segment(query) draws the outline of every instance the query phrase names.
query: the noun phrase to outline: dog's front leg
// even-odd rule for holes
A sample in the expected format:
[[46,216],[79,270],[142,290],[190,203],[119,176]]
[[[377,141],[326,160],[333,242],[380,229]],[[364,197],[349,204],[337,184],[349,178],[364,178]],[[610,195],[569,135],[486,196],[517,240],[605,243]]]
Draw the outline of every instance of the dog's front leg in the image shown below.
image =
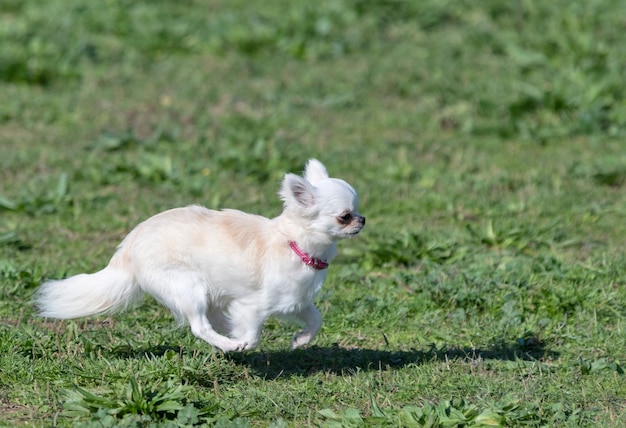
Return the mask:
[[320,329],[322,324],[322,317],[320,312],[312,303],[299,312],[294,314],[296,317],[304,322],[306,326],[304,330],[295,335],[292,341],[291,348],[294,349],[307,345],[316,335]]

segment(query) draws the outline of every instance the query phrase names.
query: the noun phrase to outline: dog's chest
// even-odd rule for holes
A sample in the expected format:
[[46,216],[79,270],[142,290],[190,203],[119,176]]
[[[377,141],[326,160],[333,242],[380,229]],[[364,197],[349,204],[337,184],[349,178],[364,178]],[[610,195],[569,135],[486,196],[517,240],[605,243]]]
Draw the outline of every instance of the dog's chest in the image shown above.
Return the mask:
[[283,278],[282,284],[278,289],[274,289],[275,293],[271,298],[273,305],[278,312],[285,313],[297,312],[312,302],[321,289],[327,274],[327,271],[315,271],[307,267],[308,272],[306,271],[298,275],[295,275],[290,278]]

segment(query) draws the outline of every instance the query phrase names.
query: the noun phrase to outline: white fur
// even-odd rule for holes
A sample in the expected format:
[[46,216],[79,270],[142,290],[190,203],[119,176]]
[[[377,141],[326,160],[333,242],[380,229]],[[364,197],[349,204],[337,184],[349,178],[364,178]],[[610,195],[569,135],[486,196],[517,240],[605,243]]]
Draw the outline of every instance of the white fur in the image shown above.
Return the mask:
[[252,349],[259,343],[263,322],[271,315],[291,315],[305,323],[305,329],[296,335],[292,343],[293,349],[308,344],[321,328],[321,314],[312,303],[326,278],[327,270],[315,270],[304,264],[288,245],[291,240],[310,256],[330,261],[336,256],[336,240],[359,234],[366,220],[357,213],[358,197],[353,188],[343,180],[329,178],[325,168],[319,161],[312,159],[307,164],[303,178],[293,174],[286,174],[279,193],[284,202],[284,212],[272,219],[233,210],[214,211],[198,206],[172,209],[156,215],[138,225],[122,242],[106,268],[93,274],[80,274],[64,280],[47,282],[38,289],[36,300],[41,316],[67,319],[111,312],[125,308],[145,292],[153,296],[172,311],[178,320],[188,322],[193,334],[225,352]]

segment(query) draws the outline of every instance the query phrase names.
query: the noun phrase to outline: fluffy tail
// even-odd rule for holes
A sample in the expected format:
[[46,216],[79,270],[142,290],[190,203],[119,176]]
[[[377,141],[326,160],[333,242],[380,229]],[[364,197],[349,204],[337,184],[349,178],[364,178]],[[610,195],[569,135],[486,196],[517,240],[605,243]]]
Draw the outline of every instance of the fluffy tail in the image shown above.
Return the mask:
[[107,268],[92,274],[81,274],[62,280],[45,282],[38,290],[35,297],[36,304],[39,309],[39,315],[43,317],[69,319],[105,313],[123,309],[135,301],[141,294],[139,289],[128,272],[108,266]]

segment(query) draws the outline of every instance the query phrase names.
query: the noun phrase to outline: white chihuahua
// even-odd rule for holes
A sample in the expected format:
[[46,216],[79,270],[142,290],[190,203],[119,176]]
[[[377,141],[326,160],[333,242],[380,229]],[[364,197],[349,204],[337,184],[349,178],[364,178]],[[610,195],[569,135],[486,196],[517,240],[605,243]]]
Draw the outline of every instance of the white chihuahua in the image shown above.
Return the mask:
[[153,296],[172,311],[177,320],[189,322],[193,334],[225,352],[250,350],[258,345],[263,322],[271,315],[292,315],[305,323],[305,328],[295,336],[292,342],[292,349],[307,345],[321,328],[321,314],[312,303],[327,275],[326,268],[336,255],[336,240],[356,236],[365,225],[365,218],[357,213],[358,197],[354,189],[345,181],[329,177],[324,165],[313,158],[306,165],[304,178],[290,173],[285,176],[279,193],[284,202],[284,212],[273,220],[235,210],[216,211],[197,206],[172,209],[156,215],[135,227],[122,242],[106,268],[93,274],[80,274],[64,280],[46,282],[38,290],[36,300],[41,316],[66,319],[105,313],[125,308],[145,292]]

